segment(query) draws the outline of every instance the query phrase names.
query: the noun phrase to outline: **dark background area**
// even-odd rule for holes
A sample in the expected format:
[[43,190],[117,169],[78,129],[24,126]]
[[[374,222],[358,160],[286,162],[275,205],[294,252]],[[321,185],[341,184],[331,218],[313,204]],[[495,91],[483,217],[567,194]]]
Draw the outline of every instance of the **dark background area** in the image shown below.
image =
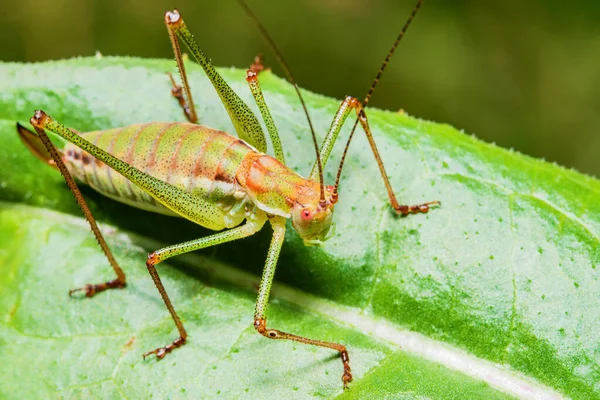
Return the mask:
[[[493,2],[474,0],[426,0],[374,95],[371,105],[394,110],[402,108],[412,115],[453,125],[486,140],[598,176],[600,167],[597,156],[600,152],[600,62],[600,2],[577,0],[567,2],[556,0],[508,0]],[[121,0],[2,0],[3,21],[0,25],[0,61],[35,61],[93,55],[97,50],[103,54],[171,58],[172,54],[163,21],[163,12],[177,6],[203,49],[217,66],[247,67],[257,53],[265,53],[267,63],[281,76],[281,70],[252,23],[233,0],[151,0],[145,1]],[[348,94],[363,98],[389,48],[414,5],[414,1],[305,0],[301,1],[247,0],[278,44],[302,87],[337,98]]]

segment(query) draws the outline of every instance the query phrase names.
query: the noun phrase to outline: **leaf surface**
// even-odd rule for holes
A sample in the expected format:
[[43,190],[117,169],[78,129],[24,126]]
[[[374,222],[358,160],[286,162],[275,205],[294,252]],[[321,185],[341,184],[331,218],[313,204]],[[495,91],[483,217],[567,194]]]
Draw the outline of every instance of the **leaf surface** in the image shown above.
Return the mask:
[[[0,64],[0,298],[0,355],[3,359],[1,396],[64,397],[104,396],[109,397],[276,397],[280,398],[389,396],[405,398],[502,398],[508,396],[544,396],[600,397],[598,355],[600,190],[600,183],[593,178],[481,142],[448,126],[424,121],[402,114],[369,109],[368,116],[399,201],[409,204],[441,199],[442,207],[425,214],[399,218],[390,211],[385,190],[364,135],[356,134],[344,172],[340,202],[336,207],[337,235],[320,248],[306,247],[290,229],[280,259],[268,319],[272,327],[320,339],[344,342],[349,348],[355,380],[344,394],[341,389],[341,362],[332,351],[261,338],[252,328],[253,301],[271,234],[270,227],[249,239],[180,257],[159,266],[166,287],[189,332],[189,343],[161,361],[141,360],[141,353],[174,340],[177,332],[144,266],[145,254],[157,248],[207,235],[211,232],[186,221],[137,211],[84,189],[90,205],[128,277],[128,287],[86,299],[68,299],[67,289],[112,278],[110,270],[59,175],[33,158],[16,138],[15,121],[25,123],[38,108],[78,131],[105,129],[139,122],[183,120],[182,112],[171,97],[165,72],[174,70],[172,61],[123,58],[88,58],[38,64]],[[288,164],[305,176],[309,173],[314,157],[306,121],[291,86],[265,72],[260,81],[282,139]],[[199,67],[190,64],[190,78],[202,124],[232,132],[229,118]],[[307,100],[319,137],[323,137],[340,102],[307,92]],[[227,82],[255,109],[240,69],[221,70]],[[333,182],[340,151],[326,167],[325,182]]]

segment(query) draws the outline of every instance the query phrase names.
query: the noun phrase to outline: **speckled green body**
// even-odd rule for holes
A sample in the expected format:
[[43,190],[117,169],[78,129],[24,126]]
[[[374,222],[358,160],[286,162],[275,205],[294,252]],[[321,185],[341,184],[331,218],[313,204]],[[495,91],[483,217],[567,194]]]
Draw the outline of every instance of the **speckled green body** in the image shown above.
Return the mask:
[[[307,191],[312,195],[318,194],[318,188],[314,182],[308,181],[274,158],[259,152],[244,141],[217,130],[189,123],[155,123],[139,124],[121,128],[83,133],[82,137],[128,164],[160,180],[182,189],[217,206],[221,214],[216,218],[219,222],[205,226],[215,230],[237,226],[246,218],[259,218],[261,211],[289,218],[291,208],[298,195],[305,195]],[[90,186],[99,192],[118,201],[149,211],[170,215],[179,215],[159,202],[148,193],[102,162],[69,142],[64,148],[63,160],[72,174],[77,180]]]

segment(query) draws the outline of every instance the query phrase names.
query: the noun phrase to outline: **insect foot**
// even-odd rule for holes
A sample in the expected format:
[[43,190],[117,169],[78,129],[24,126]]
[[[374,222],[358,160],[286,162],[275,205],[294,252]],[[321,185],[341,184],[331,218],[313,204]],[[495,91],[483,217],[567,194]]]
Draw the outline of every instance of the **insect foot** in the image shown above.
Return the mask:
[[149,254],[146,263],[149,272],[170,314],[174,321],[179,332],[180,336],[168,345],[143,354],[144,359],[151,354],[155,354],[158,360],[164,358],[166,354],[171,352],[176,348],[180,347],[186,343],[187,333],[181,321],[175,311],[159,276],[154,266],[162,261],[158,251]]
[[405,216],[409,214],[426,213],[430,210],[431,206],[441,206],[441,201],[433,201],[431,202],[425,203],[417,205],[399,205],[394,208],[397,213],[403,216]]
[[341,357],[343,362],[344,370],[344,374],[343,372],[342,378],[344,389],[348,389],[348,384],[352,381],[352,377],[351,370],[349,363],[349,356],[347,351],[344,347],[344,349],[341,353]]
[[313,339],[308,338],[284,332],[274,329],[267,328],[266,323],[266,318],[258,316],[260,317],[255,317],[254,326],[258,333],[270,339],[283,339],[316,346],[329,348],[339,352],[343,363],[344,373],[343,371],[342,380],[344,389],[348,389],[348,385],[352,380],[352,376],[348,352],[345,346],[341,344]]
[[75,293],[80,291],[84,292],[86,297],[92,297],[98,293],[109,289],[124,288],[126,287],[126,283],[117,278],[113,280],[103,283],[99,284],[87,284],[80,288],[73,289],[69,291],[69,296],[71,296]]
[[152,354],[156,355],[157,359],[161,359],[165,357],[167,353],[169,353],[176,348],[180,347],[186,343],[186,339],[182,337],[178,337],[180,338],[175,339],[172,343],[164,347],[161,347],[147,353],[143,354],[143,359]]

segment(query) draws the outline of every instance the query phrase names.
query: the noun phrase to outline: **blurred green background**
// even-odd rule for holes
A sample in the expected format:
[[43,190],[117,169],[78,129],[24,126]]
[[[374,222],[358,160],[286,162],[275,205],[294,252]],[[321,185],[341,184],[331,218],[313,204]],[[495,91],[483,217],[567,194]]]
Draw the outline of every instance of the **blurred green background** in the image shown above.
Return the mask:
[[[589,0],[505,0],[496,2],[476,0],[426,0],[374,95],[371,105],[394,110],[402,108],[412,115],[453,125],[486,140],[595,175],[600,177],[600,163],[596,160],[600,150],[600,62],[600,2]],[[173,57],[163,21],[163,12],[177,6],[200,43],[215,65],[247,67],[257,53],[264,53],[268,64],[281,76],[281,70],[251,22],[233,0],[119,0],[2,0],[3,21],[0,25],[0,61],[36,61],[94,54],[96,50],[106,55],[125,55],[168,58]],[[347,94],[363,98],[387,51],[414,5],[414,0],[304,0],[295,2],[276,0],[248,0],[251,7],[265,25],[281,49],[301,86],[316,92],[340,98]]]

